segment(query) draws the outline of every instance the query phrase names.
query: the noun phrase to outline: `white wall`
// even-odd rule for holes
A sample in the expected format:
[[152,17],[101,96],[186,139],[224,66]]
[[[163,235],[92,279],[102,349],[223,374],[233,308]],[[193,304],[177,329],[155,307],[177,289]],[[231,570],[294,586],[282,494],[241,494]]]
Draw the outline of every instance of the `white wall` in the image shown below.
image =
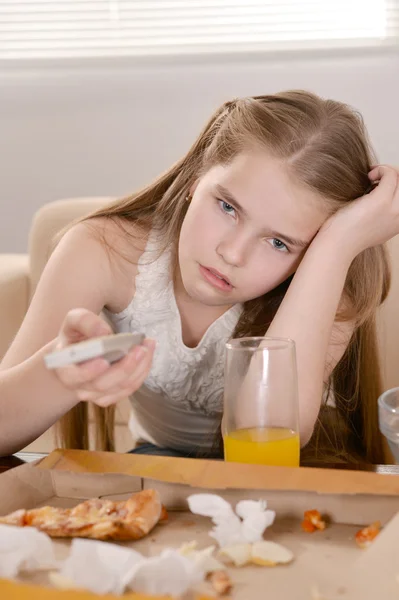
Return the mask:
[[399,164],[399,52],[370,54],[288,56],[278,59],[255,57],[248,59],[186,60],[157,64],[153,61],[138,65],[124,64],[42,68],[0,71],[0,252],[24,252],[27,246],[27,236],[32,215],[41,205],[55,199],[81,195],[121,195],[132,191],[148,181],[181,155],[191,142],[212,110],[224,100],[238,96],[269,93],[290,88],[304,88],[351,103],[362,112],[381,161]]

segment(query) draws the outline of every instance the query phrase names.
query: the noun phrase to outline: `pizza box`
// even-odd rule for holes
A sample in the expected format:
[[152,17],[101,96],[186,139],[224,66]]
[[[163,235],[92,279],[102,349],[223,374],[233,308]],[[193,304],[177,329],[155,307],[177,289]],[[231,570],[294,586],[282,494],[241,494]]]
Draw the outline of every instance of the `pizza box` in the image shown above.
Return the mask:
[[[321,600],[365,600],[379,597],[384,600],[399,599],[399,476],[337,469],[273,467],[204,460],[72,450],[56,450],[42,460],[15,468],[0,475],[0,514],[4,515],[20,508],[32,508],[47,505],[70,508],[85,499],[96,497],[122,500],[143,489],[157,489],[169,514],[168,522],[157,526],[149,535],[140,541],[125,543],[146,555],[156,555],[165,547],[177,548],[183,543],[196,540],[200,549],[215,542],[208,534],[212,526],[210,519],[191,514],[186,499],[190,494],[203,492],[219,494],[234,506],[241,499],[264,499],[277,514],[276,521],[265,533],[265,538],[281,543],[293,551],[295,558],[291,564],[273,567],[248,566],[228,569],[233,585],[230,600],[270,599]],[[46,600],[49,593],[47,576],[37,573],[18,582],[0,581],[0,600],[31,598]],[[328,517],[329,525],[325,530],[310,534],[303,531],[300,525],[304,511],[315,508]],[[383,526],[382,532],[366,550],[359,549],[353,537],[358,529],[379,520]],[[97,597],[89,593],[51,590],[50,598],[62,600],[84,600]],[[66,540],[54,540],[58,558],[67,556],[70,542]],[[127,598],[138,600],[143,596],[131,594]],[[210,593],[211,587],[203,589],[204,593]]]

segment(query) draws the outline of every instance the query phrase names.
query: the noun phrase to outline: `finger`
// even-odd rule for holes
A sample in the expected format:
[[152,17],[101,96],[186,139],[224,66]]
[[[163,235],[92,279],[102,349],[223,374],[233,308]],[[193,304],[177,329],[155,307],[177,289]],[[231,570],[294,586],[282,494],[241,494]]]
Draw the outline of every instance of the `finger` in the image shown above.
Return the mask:
[[116,395],[122,393],[124,393],[127,398],[138,389],[146,378],[151,368],[152,361],[152,357],[150,353],[148,353],[144,360],[141,361],[135,370],[133,375],[124,378],[117,387],[101,391],[97,389],[96,383],[84,385],[84,387],[78,390],[77,395],[78,399],[82,401],[96,401],[105,395]]
[[109,362],[102,358],[96,358],[77,365],[70,365],[56,370],[57,375],[65,386],[72,389],[90,384],[90,382],[94,380],[107,371],[110,367]]
[[92,382],[93,389],[100,392],[106,392],[121,385],[127,378],[133,375],[142,361],[143,361],[150,351],[145,345],[140,345],[135,347],[122,359],[110,367],[108,371],[101,376],[97,378],[97,380]]
[[368,174],[369,179],[374,182],[375,181],[384,179],[391,180],[393,179],[396,180],[398,174],[395,168],[385,165],[378,165],[372,169]]
[[127,398],[131,395],[132,391],[124,388],[120,388],[115,390],[109,390],[105,393],[84,389],[79,389],[76,394],[79,401],[90,402],[100,405],[104,398],[110,399],[111,398]]
[[135,392],[142,384],[151,369],[156,342],[150,339],[146,339],[143,343],[148,349],[147,353],[143,360],[142,359],[132,375],[130,375],[123,381],[121,385],[129,392],[129,395]]
[[78,309],[73,309],[68,312],[61,327],[60,336],[63,343],[68,344],[84,339],[112,334],[113,333],[111,327],[98,315],[84,308],[76,308]]
[[[118,393],[122,387],[130,390],[129,395],[134,389],[134,383],[137,377],[141,378],[142,372],[148,373],[151,366],[155,344],[154,340],[146,340],[145,344],[148,349],[145,353],[144,359],[138,361],[135,357],[139,351],[139,347],[134,348],[127,354],[125,358],[111,366],[108,362],[103,359],[95,359],[82,364],[76,367],[67,367],[61,370],[66,372],[65,378],[67,378],[70,386],[82,388],[82,400],[92,400],[106,393],[109,394]],[[106,389],[101,388],[104,382],[100,380],[101,389],[99,389],[97,377],[106,371],[110,372],[112,376],[111,382],[105,382]],[[96,365],[97,361],[101,361],[102,365]],[[120,373],[115,377],[116,372]],[[83,395],[85,391],[87,394]]]
[[95,402],[100,399],[104,395],[96,391],[88,389],[79,388],[76,392],[76,396],[79,401],[90,402]]
[[375,169],[379,166],[383,166],[385,167],[394,169],[395,171],[399,173],[399,166],[390,165],[386,164],[379,164],[381,165],[375,164],[377,165],[371,165],[370,169],[371,171]]
[[395,169],[381,165],[379,165],[368,174],[370,180],[374,182],[378,181],[378,184],[370,194],[370,195],[377,194],[386,194],[388,198],[392,198],[394,194],[398,184],[398,174]]
[[[137,377],[134,382],[134,391],[136,391],[142,386],[148,375],[150,371],[151,367],[151,362],[147,367],[147,368],[140,371],[141,372],[137,374]],[[132,393],[134,392],[129,392]]]
[[140,364],[132,375],[124,380],[120,385],[119,389],[123,388],[129,391],[129,395],[135,392],[141,385],[148,375],[151,369],[152,363],[152,357],[149,353],[145,358]]
[[104,396],[93,402],[97,405],[103,408],[105,408],[127,398],[128,396],[127,392],[126,391],[122,391],[117,394],[112,394]]
[[150,338],[146,338],[143,343],[143,345],[147,347],[150,351],[152,354],[154,351],[156,346],[156,342],[155,340]]

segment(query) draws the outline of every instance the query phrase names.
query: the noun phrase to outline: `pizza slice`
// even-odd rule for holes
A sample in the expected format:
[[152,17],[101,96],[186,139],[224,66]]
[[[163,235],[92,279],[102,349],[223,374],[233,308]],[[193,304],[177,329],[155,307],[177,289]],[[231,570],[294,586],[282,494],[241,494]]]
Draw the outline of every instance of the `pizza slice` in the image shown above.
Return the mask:
[[148,534],[160,520],[165,520],[166,512],[161,503],[158,492],[154,490],[144,490],[131,496],[128,500],[115,502],[107,499],[90,499],[83,502],[71,509],[64,509],[47,506],[29,510],[22,509],[0,518],[0,523],[18,526],[32,526],[46,533],[52,537],[82,537],[100,540],[137,540]]

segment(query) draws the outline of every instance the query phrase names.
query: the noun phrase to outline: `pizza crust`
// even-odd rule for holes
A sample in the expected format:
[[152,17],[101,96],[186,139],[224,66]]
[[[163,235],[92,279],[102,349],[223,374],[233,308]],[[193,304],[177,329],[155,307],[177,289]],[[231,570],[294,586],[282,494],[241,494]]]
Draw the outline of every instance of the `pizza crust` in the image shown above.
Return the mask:
[[137,540],[147,535],[160,520],[165,518],[165,510],[162,506],[158,492],[154,490],[144,490],[131,496],[127,501],[114,502],[106,499],[89,499],[71,509],[64,509],[47,506],[35,509],[27,510],[22,509],[0,518],[0,523],[18,526],[31,526],[36,528],[52,537],[81,537],[102,540]]

